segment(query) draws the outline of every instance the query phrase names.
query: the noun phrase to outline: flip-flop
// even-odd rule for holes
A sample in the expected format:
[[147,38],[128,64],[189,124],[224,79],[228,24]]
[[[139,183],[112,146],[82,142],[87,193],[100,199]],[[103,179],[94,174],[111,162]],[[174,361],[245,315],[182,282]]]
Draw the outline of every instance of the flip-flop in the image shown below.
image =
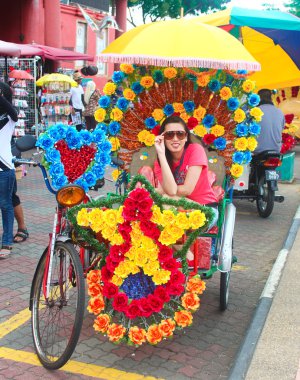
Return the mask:
[[[18,229],[16,235],[15,233],[14,240],[13,238],[14,243],[20,243],[26,241],[29,236],[28,230],[26,229]],[[18,238],[22,238],[20,240],[16,239]]]
[[11,255],[12,247],[10,246],[2,246],[1,250],[0,251],[0,259],[5,258],[6,258]]

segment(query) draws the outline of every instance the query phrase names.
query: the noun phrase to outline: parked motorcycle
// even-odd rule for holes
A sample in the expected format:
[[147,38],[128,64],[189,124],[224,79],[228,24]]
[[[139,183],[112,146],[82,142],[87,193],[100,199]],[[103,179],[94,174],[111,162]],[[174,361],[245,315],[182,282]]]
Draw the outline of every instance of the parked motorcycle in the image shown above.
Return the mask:
[[274,202],[282,203],[284,200],[284,196],[280,195],[274,195],[278,188],[277,182],[279,178],[279,175],[276,170],[277,167],[281,166],[281,155],[275,151],[271,150],[267,150],[253,156],[251,163],[248,167],[245,168],[243,176],[237,180],[234,187],[233,198],[236,199],[246,199],[252,202],[256,201],[257,210],[260,217],[265,218],[270,216],[274,207]]

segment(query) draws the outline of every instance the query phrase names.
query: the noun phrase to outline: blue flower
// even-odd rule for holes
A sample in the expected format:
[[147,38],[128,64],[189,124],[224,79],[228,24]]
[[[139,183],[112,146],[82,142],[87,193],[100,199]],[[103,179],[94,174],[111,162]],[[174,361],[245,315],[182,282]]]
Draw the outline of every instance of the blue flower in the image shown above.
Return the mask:
[[57,141],[61,139],[62,138],[59,132],[59,130],[56,125],[52,126],[47,130],[47,132],[49,136],[50,137]]
[[115,71],[112,76],[112,81],[115,83],[120,83],[124,80],[125,76],[125,74],[121,71]]
[[248,126],[246,124],[242,123],[238,124],[237,123],[235,131],[237,135],[237,136],[241,137],[249,135],[248,134]]
[[95,157],[96,165],[100,165],[100,164],[105,166],[109,164],[110,164],[111,160],[110,152],[108,151],[103,151],[100,150],[96,153]]
[[95,129],[96,131],[96,129],[101,130],[106,134],[107,134],[108,130],[108,125],[102,122],[103,123],[98,123]]
[[235,111],[239,106],[239,100],[237,98],[233,97],[229,99],[228,98],[227,105],[228,109],[231,111]]
[[57,123],[56,125],[60,138],[63,139],[66,137],[66,133],[67,133],[69,127],[61,123]]
[[252,135],[256,136],[260,134],[261,128],[261,127],[258,123],[252,122],[249,126],[249,133]]
[[46,158],[47,162],[55,163],[56,162],[60,162],[60,152],[58,150],[51,148],[49,149],[48,149],[45,155],[45,160]]
[[208,86],[211,91],[216,92],[219,90],[220,90],[221,86],[221,84],[218,80],[214,79],[212,79],[208,84]]
[[89,131],[85,130],[81,130],[80,132],[80,136],[83,142],[83,144],[88,145],[90,145],[92,143],[93,139],[92,135]]
[[248,150],[244,152],[244,162],[245,164],[249,164],[250,163],[252,159],[252,155],[251,151]]
[[58,175],[60,176],[55,176],[52,181],[52,187],[56,190],[60,189],[60,188],[68,183],[68,180],[66,176],[64,175]]
[[121,127],[120,123],[119,123],[115,121],[114,121],[110,123],[108,127],[109,134],[113,136],[117,135],[120,131]]
[[153,74],[153,78],[155,82],[160,84],[161,83],[163,82],[164,78],[163,74],[161,70],[155,70]]
[[246,74],[249,72],[246,70],[237,70],[237,74]]
[[66,141],[70,149],[79,149],[82,145],[83,142],[80,136],[79,132],[75,132],[77,133],[70,134],[70,135],[66,137]]
[[233,162],[237,164],[243,164],[244,160],[244,153],[240,151],[238,151],[234,153],[232,157]]
[[222,137],[219,137],[214,140],[214,145],[216,149],[220,150],[224,150],[226,147],[226,139]]
[[85,180],[88,186],[89,187],[94,186],[96,183],[97,178],[93,172],[91,171],[88,172],[83,175],[83,180]]
[[183,104],[184,107],[187,113],[190,113],[194,111],[195,107],[195,103],[192,101],[185,101]]
[[50,166],[49,173],[51,177],[56,177],[64,175],[64,167],[62,163],[61,162],[58,162],[54,163]]
[[248,97],[248,104],[252,107],[253,107],[257,106],[260,102],[260,96],[256,94],[250,94]]
[[211,128],[215,123],[215,117],[213,115],[209,114],[208,114],[203,118],[202,123],[206,128]]
[[112,144],[107,140],[105,140],[99,147],[102,152],[110,153],[111,152]]
[[120,97],[117,102],[116,104],[119,109],[123,111],[126,111],[128,107],[129,103],[129,101],[123,97]]
[[86,193],[89,189],[89,188],[85,180],[81,177],[77,179],[74,183],[82,187]]
[[131,87],[131,88],[134,93],[138,95],[139,94],[143,92],[144,90],[144,89],[139,82],[134,82]]
[[226,74],[226,79],[225,86],[231,86],[232,82],[233,84],[234,78],[232,75],[228,74]]
[[55,142],[51,137],[47,136],[47,134],[43,133],[45,134],[40,135],[36,143],[36,146],[38,146],[45,150],[46,150],[53,147]]
[[106,137],[105,132],[101,129],[97,127],[96,128],[93,132],[92,134],[93,140],[97,145],[102,144]]
[[106,96],[102,96],[99,100],[98,103],[100,107],[105,108],[109,107],[109,106],[111,102],[111,100],[109,96],[105,95]]
[[174,112],[174,108],[172,104],[166,104],[166,105],[163,110],[165,114],[167,117],[172,115]]
[[155,127],[157,123],[153,117],[149,117],[145,120],[145,124],[147,128],[152,129]]

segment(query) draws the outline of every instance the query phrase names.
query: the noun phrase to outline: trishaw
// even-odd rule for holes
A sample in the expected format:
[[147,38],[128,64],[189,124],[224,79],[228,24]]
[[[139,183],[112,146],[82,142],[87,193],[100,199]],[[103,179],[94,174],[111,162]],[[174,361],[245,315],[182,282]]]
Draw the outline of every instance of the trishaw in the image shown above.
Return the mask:
[[[251,161],[251,150],[255,149],[255,132],[251,127],[261,116],[256,106],[260,99],[253,93],[254,84],[242,68],[254,68],[255,64],[235,61],[211,59],[198,60],[185,58],[183,64],[176,57],[174,65],[168,61],[163,68],[156,56],[152,63],[122,64],[105,86],[95,116],[98,124],[94,132],[80,131],[59,124],[51,127],[40,137],[37,144],[45,153],[41,166],[48,189],[56,194],[57,206],[49,242],[37,266],[31,288],[30,304],[34,345],[40,362],[48,369],[57,369],[64,365],[72,355],[79,338],[85,310],[85,278],[88,286],[88,311],[95,316],[94,329],[103,334],[112,342],[139,346],[144,343],[157,344],[162,340],[173,335],[175,330],[191,326],[193,319],[192,313],[199,308],[201,295],[205,289],[203,278],[210,278],[216,270],[221,272],[220,287],[220,308],[225,311],[228,301],[230,272],[233,263],[232,244],[236,209],[232,203],[232,188],[234,180],[242,174],[242,164]],[[212,177],[219,195],[219,218],[215,229],[207,230],[212,218],[212,209],[186,199],[174,200],[160,196],[145,178],[137,174],[140,166],[152,164],[154,156],[153,143],[162,119],[174,113],[185,120],[195,139],[206,146],[210,169],[216,173]],[[88,192],[104,174],[105,168],[111,161],[111,155],[123,164],[112,172],[118,189],[124,187],[125,193],[92,198]],[[187,250],[193,245],[195,263],[190,271],[186,259]],[[183,247],[175,252],[171,246],[180,241]],[[203,249],[206,245],[206,259],[203,265]],[[45,173],[45,167],[51,177],[50,184]],[[201,63],[203,68],[188,68]],[[215,28],[204,26],[210,30]]]

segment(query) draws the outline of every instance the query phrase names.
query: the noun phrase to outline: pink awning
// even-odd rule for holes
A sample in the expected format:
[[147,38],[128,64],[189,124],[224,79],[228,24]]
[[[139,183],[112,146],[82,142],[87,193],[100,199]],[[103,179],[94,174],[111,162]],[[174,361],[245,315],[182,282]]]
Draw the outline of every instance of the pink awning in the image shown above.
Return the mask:
[[0,56],[12,56],[19,57],[21,54],[21,50],[19,47],[12,43],[7,42],[0,40]]
[[[76,52],[74,51],[58,48],[43,45],[37,44],[34,44],[30,45],[26,45],[28,46],[41,49],[43,53],[44,58],[52,60],[80,60],[93,61],[94,57],[90,55]],[[40,54],[35,54],[38,55]]]

